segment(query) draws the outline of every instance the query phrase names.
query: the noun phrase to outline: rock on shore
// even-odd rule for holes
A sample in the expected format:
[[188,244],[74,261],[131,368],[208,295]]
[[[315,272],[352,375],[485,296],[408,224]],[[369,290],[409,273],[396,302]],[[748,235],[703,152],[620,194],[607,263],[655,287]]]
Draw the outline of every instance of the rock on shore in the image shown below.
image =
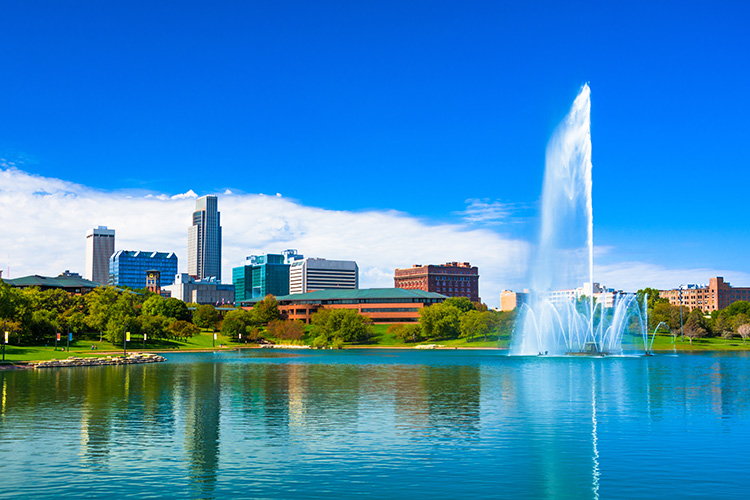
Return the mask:
[[133,353],[126,356],[109,356],[102,358],[97,358],[93,357],[87,358],[81,358],[73,356],[62,360],[52,360],[32,364],[34,368],[66,367],[89,366],[103,366],[129,364],[151,363],[167,361],[164,357],[156,354],[146,353]]

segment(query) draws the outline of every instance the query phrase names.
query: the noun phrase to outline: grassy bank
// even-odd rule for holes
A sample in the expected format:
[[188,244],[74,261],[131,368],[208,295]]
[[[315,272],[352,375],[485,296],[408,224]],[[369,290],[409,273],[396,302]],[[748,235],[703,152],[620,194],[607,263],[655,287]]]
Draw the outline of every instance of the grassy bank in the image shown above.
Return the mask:
[[[123,352],[123,345],[114,345],[106,341],[77,340],[70,343],[70,350],[60,350],[67,345],[64,341],[60,342],[56,351],[53,343],[46,346],[26,346],[6,345],[6,364],[21,363],[67,358],[71,356],[83,357],[119,354]],[[359,344],[348,344],[344,347],[378,347],[411,348],[423,344],[435,344],[441,347],[452,348],[508,348],[511,340],[505,337],[489,336],[486,342],[483,338],[475,338],[472,342],[466,339],[430,340],[414,343],[408,343],[388,333],[386,325],[375,325],[375,334],[370,342]],[[255,344],[240,344],[220,334],[214,344],[212,331],[205,331],[194,337],[183,340],[151,340],[146,342],[144,350],[142,341],[136,339],[128,344],[128,351],[181,351],[223,349],[230,349],[239,347],[251,347]],[[657,352],[681,351],[737,351],[750,350],[750,343],[743,344],[741,339],[726,340],[719,338],[709,338],[697,339],[691,344],[687,338],[681,340],[679,336],[675,339],[669,335],[658,335],[654,338],[653,350]],[[309,329],[302,341],[297,343],[312,344],[313,332]],[[277,343],[293,343],[289,341],[277,341]],[[96,349],[92,350],[92,344]]]

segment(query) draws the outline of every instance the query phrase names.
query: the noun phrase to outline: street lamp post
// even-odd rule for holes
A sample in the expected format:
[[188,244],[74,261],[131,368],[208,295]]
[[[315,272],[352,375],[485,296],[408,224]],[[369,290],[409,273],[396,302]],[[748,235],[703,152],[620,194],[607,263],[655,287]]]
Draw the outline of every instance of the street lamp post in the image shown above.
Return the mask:
[[10,332],[6,331],[4,333],[4,340],[2,350],[2,360],[4,363],[5,359],[5,351],[6,347],[5,347],[8,342],[9,338],[9,333]]
[[680,329],[681,331],[681,342],[684,342],[684,338],[683,319],[683,304],[682,289],[683,287],[682,283],[679,287],[679,299],[680,303],[681,323]]
[[124,356],[128,355],[127,354],[127,341],[131,340],[130,339],[130,333],[129,331],[125,332],[125,333],[123,345],[124,349]]

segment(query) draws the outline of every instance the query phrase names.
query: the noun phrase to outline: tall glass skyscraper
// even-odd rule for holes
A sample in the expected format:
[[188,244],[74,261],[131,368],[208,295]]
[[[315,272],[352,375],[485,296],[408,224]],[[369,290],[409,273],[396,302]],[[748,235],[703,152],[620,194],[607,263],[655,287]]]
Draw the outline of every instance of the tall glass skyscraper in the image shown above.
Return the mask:
[[196,279],[216,278],[217,281],[221,282],[221,254],[222,238],[220,220],[220,214],[218,210],[218,200],[216,196],[210,195],[196,199],[196,208],[193,214],[192,226],[188,230],[188,274]]

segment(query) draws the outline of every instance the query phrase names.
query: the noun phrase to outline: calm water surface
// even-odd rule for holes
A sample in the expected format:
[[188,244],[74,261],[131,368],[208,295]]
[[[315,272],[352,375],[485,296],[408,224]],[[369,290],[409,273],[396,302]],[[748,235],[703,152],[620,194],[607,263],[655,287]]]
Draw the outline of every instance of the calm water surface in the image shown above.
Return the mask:
[[661,355],[636,358],[517,358],[493,351],[261,351],[169,355],[166,364],[0,372],[0,497],[35,498],[83,497],[188,498],[434,498],[749,498],[750,490],[747,468],[750,458],[750,359],[746,354]]

